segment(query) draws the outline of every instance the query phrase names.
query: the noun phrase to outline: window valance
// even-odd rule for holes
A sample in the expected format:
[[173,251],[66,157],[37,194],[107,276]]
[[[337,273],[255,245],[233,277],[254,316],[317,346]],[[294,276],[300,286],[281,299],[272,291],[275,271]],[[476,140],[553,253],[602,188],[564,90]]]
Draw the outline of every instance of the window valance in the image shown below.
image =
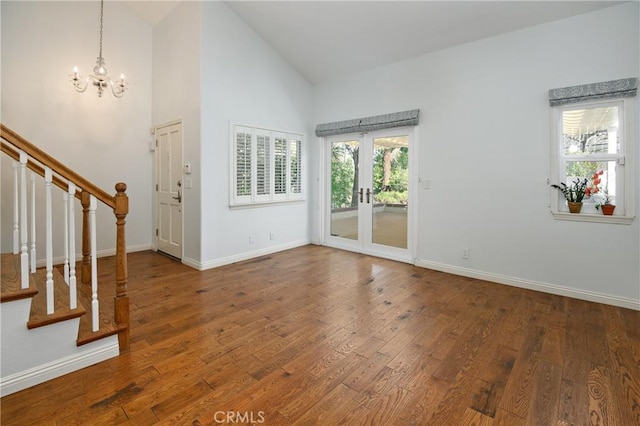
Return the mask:
[[318,137],[341,134],[363,132],[396,127],[413,126],[419,124],[419,109],[393,113],[335,122],[321,124],[317,125],[315,132]]
[[549,101],[551,106],[563,105],[592,100],[608,99],[635,96],[637,92],[637,78],[626,78],[617,80],[553,89],[549,90]]

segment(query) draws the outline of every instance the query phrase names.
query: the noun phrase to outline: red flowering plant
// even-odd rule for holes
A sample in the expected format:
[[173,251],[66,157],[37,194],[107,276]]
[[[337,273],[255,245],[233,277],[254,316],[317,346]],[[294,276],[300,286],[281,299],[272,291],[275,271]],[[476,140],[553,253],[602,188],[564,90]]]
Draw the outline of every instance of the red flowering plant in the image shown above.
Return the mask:
[[612,197],[610,197],[608,191],[606,187],[603,189],[599,186],[602,182],[602,176],[606,173],[602,170],[596,172],[592,175],[591,180],[592,186],[587,188],[585,192],[586,197],[593,195],[594,202],[597,210],[602,205],[612,205]]
[[605,171],[601,170],[599,171],[594,173],[591,178],[592,183],[592,187],[587,187],[585,191],[585,197],[589,197],[593,194],[597,194],[601,191],[600,190],[599,184],[603,181],[601,181],[601,176],[605,173],[603,172]]

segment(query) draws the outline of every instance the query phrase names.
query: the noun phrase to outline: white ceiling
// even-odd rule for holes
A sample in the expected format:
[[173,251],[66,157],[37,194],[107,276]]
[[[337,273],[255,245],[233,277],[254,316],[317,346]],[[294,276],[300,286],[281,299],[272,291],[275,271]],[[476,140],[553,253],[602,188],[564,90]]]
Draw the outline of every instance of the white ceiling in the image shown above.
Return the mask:
[[121,0],[120,2],[135,14],[154,26],[170,13],[180,2],[180,0],[142,1],[138,0]]
[[[623,3],[621,1],[475,1],[226,1],[227,5],[261,36],[312,84],[322,83],[341,76],[443,49],[452,46]],[[173,9],[180,1],[126,1],[125,5],[154,25]]]

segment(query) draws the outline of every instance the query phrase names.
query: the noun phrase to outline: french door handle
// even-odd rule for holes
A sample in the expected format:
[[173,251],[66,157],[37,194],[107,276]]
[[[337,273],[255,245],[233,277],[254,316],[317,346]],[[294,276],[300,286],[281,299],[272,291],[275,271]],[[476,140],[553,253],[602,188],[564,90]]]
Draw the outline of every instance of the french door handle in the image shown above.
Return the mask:
[[367,188],[366,194],[367,202],[368,203],[370,203],[371,192],[370,188]]
[[361,187],[358,192],[359,194],[359,200],[361,204],[363,201],[363,190]]

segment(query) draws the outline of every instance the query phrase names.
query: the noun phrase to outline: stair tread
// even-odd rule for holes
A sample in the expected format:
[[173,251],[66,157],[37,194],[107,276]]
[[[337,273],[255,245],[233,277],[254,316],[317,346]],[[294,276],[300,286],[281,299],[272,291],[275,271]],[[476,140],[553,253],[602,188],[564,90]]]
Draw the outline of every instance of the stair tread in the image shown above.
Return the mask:
[[46,269],[39,269],[33,274],[31,274],[32,280],[38,289],[38,294],[35,295],[32,300],[30,316],[27,326],[30,329],[47,325],[83,316],[87,311],[79,300],[77,303],[77,308],[71,310],[69,300],[70,290],[62,275],[56,268],[53,269],[54,305],[54,314],[47,314],[46,295]]
[[98,278],[99,310],[99,329],[96,333],[92,331],[92,320],[91,307],[92,293],[91,284],[78,284],[78,298],[81,303],[89,308],[87,315],[81,317],[78,334],[77,345],[81,345],[92,342],[99,339],[113,335],[126,328],[126,326],[116,325],[114,317],[114,286],[110,280],[114,280],[112,276],[99,273]]
[[110,279],[105,276],[99,276],[99,329],[96,333],[92,331],[91,297],[91,284],[82,284],[79,275],[77,279],[77,293],[78,297],[76,309],[69,309],[69,288],[57,266],[53,268],[54,291],[54,314],[46,314],[46,271],[43,267],[30,274],[30,287],[26,289],[20,289],[20,255],[11,253],[1,254],[2,279],[0,297],[3,302],[28,298],[32,298],[30,315],[27,327],[31,329],[79,317],[80,321],[76,343],[79,346],[116,334],[127,327],[126,325],[119,325],[115,323],[114,314],[113,285],[100,283]]
[[33,297],[38,291],[32,280],[30,278],[30,286],[26,289],[21,289],[20,274],[20,255],[11,253],[2,253],[0,256],[1,267],[0,298],[0,302],[5,302],[23,299]]

